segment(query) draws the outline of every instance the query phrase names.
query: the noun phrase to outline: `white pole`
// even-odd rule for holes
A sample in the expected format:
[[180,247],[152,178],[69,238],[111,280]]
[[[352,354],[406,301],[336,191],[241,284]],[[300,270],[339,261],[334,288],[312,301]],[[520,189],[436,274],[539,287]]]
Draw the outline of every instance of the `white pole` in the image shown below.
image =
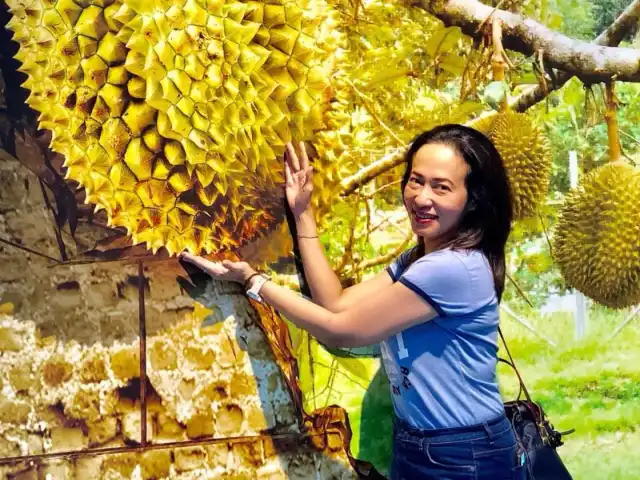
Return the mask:
[[[585,296],[580,292],[574,290],[575,302],[575,333],[576,339],[580,339],[585,335],[588,317],[588,309]],[[572,189],[577,187],[579,178],[578,162],[577,151],[569,151],[569,171],[570,185]]]

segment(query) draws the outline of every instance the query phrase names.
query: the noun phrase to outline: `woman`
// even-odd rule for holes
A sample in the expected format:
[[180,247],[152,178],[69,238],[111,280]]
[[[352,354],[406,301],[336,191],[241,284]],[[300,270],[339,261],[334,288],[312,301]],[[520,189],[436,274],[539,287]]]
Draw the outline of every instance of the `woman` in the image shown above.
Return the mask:
[[302,143],[299,159],[291,143],[285,153],[286,197],[296,220],[300,250],[313,301],[309,301],[294,292],[269,281],[243,261],[215,263],[185,253],[182,257],[219,279],[243,282],[253,298],[262,299],[327,346],[358,347],[381,342],[385,370],[390,380],[394,409],[394,458],[391,475],[393,479],[502,479],[525,478],[516,456],[515,436],[505,415],[496,377],[498,305],[505,283],[505,245],[511,228],[512,206],[508,180],[500,155],[487,137],[472,129],[458,125],[444,125],[416,136],[406,155],[406,170],[401,183],[404,203],[419,243],[403,253],[384,271],[357,285],[344,289],[324,256],[311,210],[312,171]]

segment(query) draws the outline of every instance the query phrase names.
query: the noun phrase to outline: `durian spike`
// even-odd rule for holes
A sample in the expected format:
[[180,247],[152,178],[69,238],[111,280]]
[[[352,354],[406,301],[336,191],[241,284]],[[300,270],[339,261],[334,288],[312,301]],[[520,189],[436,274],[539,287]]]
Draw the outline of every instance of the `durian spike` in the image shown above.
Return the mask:
[[617,100],[615,94],[615,84],[614,80],[606,82],[605,94],[606,96],[606,102],[605,119],[607,124],[608,144],[610,161],[615,162],[621,160],[621,151],[619,139],[617,112]]

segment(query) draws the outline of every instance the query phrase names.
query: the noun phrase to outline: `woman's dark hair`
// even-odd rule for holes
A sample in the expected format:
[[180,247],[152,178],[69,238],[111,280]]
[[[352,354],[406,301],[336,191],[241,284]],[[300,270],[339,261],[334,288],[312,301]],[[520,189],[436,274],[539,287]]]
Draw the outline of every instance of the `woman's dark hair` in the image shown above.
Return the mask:
[[[441,244],[438,248],[467,249],[479,249],[485,254],[492,269],[497,296],[500,301],[504,288],[506,269],[505,246],[510,233],[513,215],[512,196],[506,171],[501,156],[489,138],[474,129],[456,124],[447,124],[432,129],[417,136],[410,145],[405,157],[406,169],[401,182],[401,189],[404,199],[404,190],[409,180],[415,155],[422,146],[429,144],[440,144],[448,146],[461,156],[470,168],[465,180],[468,198],[455,236]],[[412,253],[412,262],[425,255],[425,246],[420,236],[417,246]]]

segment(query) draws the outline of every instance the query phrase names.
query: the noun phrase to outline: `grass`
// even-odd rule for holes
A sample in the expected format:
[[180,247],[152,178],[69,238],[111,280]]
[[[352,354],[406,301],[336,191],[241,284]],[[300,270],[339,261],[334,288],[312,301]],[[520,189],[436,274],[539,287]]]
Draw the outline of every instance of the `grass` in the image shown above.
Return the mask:
[[[628,453],[640,450],[640,330],[640,317],[631,322],[615,338],[609,339],[615,329],[628,315],[628,311],[613,311],[597,306],[591,306],[586,336],[581,339],[575,339],[573,316],[565,313],[543,316],[527,310],[519,312],[539,330],[556,343],[556,348],[538,339],[530,332],[509,317],[503,316],[502,323],[504,332],[517,365],[533,399],[541,404],[553,424],[561,431],[575,428],[576,432],[565,437],[565,444],[558,451],[575,478],[605,480],[640,478],[640,456]],[[499,370],[501,386],[505,399],[512,398],[517,392],[517,380],[509,367],[501,364]]]

